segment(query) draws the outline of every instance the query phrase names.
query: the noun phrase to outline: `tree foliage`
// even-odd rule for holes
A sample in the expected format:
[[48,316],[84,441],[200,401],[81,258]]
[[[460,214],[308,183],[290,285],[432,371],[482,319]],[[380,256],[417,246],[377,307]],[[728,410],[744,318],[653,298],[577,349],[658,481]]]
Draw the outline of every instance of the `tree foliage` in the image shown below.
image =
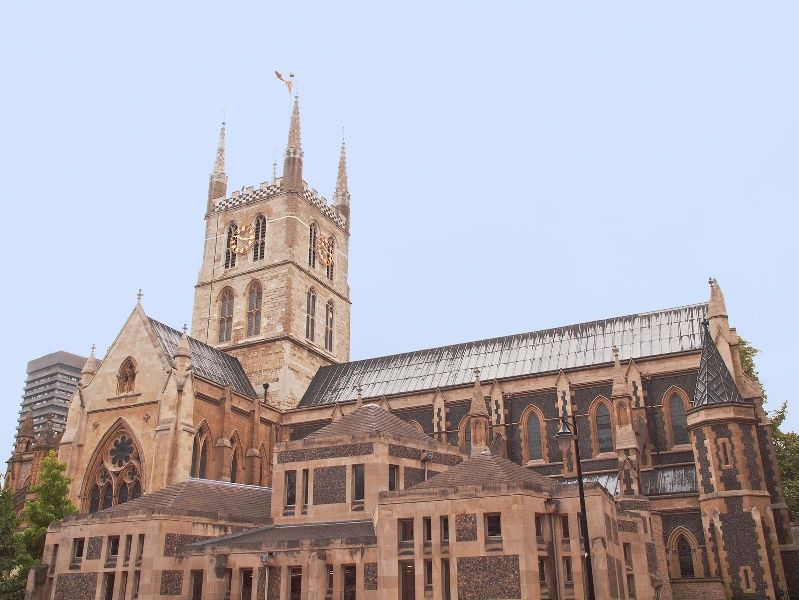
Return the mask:
[[7,600],[23,600],[28,570],[33,561],[26,551],[24,541],[18,530],[20,520],[13,510],[12,499],[12,492],[8,489],[0,491],[0,599]]
[[[775,452],[783,488],[785,499],[793,518],[799,518],[799,433],[788,431],[782,429],[787,413],[787,401],[783,401],[780,407],[769,414],[773,427],[773,439],[775,447]],[[758,374],[754,360],[759,350],[739,336],[739,348],[742,367],[745,374],[752,379],[758,379]],[[764,389],[763,394],[764,402],[767,397]]]
[[77,509],[68,498],[68,491],[70,479],[63,474],[67,466],[59,462],[55,450],[51,450],[42,461],[38,484],[31,489],[36,498],[28,502],[23,512],[23,517],[29,527],[22,533],[28,553],[38,560],[42,557],[47,529],[51,522],[60,520],[69,515],[77,513]]

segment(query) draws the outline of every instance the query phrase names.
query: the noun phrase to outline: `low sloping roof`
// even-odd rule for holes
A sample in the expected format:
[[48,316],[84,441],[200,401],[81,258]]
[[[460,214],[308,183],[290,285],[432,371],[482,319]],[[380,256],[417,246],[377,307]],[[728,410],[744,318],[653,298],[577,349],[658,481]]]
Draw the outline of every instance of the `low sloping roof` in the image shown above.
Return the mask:
[[320,368],[300,402],[300,408],[354,400],[359,385],[364,396],[370,398],[454,386],[468,385],[473,382],[475,368],[480,368],[483,381],[522,376],[613,362],[612,346],[619,347],[621,360],[627,360],[701,349],[701,323],[707,312],[707,302],[692,305],[624,316],[557,328],[327,366]]
[[256,524],[270,522],[271,488],[201,479],[191,479],[163,488],[130,501],[90,515],[80,515],[76,518],[108,518],[140,512],[150,512],[166,514],[192,514],[214,516],[226,520]]
[[386,433],[423,442],[432,442],[433,440],[413,426],[375,404],[367,404],[309,435],[304,439],[313,440],[344,436],[353,436]]
[[551,479],[506,459],[492,454],[487,450],[456,465],[450,469],[427,480],[409,489],[412,490],[446,488],[469,486],[496,486],[504,484],[512,484],[535,487],[544,491],[552,491],[558,483]]
[[[230,385],[235,392],[246,397],[253,399],[257,399],[257,394],[247,376],[238,359],[193,338],[188,336],[188,341],[192,356],[191,360],[192,368],[195,374],[203,378],[224,386]],[[152,318],[148,318],[157,336],[161,346],[168,358],[170,365],[174,365],[174,353],[182,334],[178,331]]]
[[318,545],[334,540],[350,541],[354,543],[376,543],[376,536],[373,523],[370,519],[365,521],[348,521],[291,525],[272,525],[245,532],[223,537],[200,541],[186,546],[186,548],[201,548],[205,546],[216,544],[223,544],[228,547],[264,548],[295,546],[304,541],[311,541]]

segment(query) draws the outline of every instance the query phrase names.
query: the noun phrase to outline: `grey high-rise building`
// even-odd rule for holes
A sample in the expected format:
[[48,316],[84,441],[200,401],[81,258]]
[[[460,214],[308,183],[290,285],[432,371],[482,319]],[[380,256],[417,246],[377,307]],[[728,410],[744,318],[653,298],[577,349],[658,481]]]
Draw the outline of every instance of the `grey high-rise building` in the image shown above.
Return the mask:
[[80,372],[87,358],[64,351],[59,351],[28,361],[26,380],[21,409],[18,420],[17,432],[28,411],[32,409],[34,433],[38,434],[45,428],[48,418],[52,419],[54,432],[62,433],[66,422],[70,400],[80,379]]

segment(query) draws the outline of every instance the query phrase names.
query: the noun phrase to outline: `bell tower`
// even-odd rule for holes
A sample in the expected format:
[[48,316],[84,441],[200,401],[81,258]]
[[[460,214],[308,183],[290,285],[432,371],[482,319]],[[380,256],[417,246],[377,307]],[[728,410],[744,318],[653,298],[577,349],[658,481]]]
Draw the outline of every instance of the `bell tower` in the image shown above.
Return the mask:
[[337,177],[335,203],[331,205],[304,181],[302,176],[303,154],[301,142],[299,101],[294,97],[282,177],[227,195],[227,176],[224,172],[224,123],[222,129],[213,173],[210,177],[203,258],[195,291],[191,336],[238,358],[255,388],[262,391],[264,383],[269,383],[267,402],[281,408],[295,407],[320,366],[348,361],[350,344],[350,305],[348,280],[349,198],[344,150],[342,146]]

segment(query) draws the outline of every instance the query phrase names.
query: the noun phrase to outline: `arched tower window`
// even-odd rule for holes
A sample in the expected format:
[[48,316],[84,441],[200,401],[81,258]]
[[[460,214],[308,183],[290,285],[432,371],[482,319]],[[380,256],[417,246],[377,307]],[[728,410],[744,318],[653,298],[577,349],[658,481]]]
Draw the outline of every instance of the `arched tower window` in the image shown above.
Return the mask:
[[674,387],[671,392],[667,392],[664,404],[664,411],[668,420],[666,428],[670,438],[671,445],[688,444],[690,441],[687,427],[686,410],[687,398]]
[[326,276],[328,280],[333,281],[334,277],[335,251],[335,240],[332,236],[327,240],[328,248],[326,266]]
[[235,244],[235,240],[237,232],[237,226],[234,224],[230,224],[227,229],[224,269],[235,267],[237,254],[231,247]]
[[218,342],[226,342],[232,340],[232,328],[234,304],[234,297],[233,290],[228,287],[223,290],[220,296],[219,305],[219,327]]
[[668,544],[670,576],[674,579],[687,579],[699,577],[703,577],[703,570],[700,557],[698,545],[695,538],[688,530],[683,527],[678,527],[671,535]]
[[608,401],[600,396],[594,402],[591,408],[592,418],[592,427],[594,451],[596,453],[614,452],[613,423]]
[[116,427],[104,440],[98,448],[89,471],[86,509],[89,512],[97,512],[142,496],[142,470],[139,451],[133,437],[125,427]]
[[209,443],[209,436],[206,428],[202,427],[195,435],[193,444],[192,457],[192,463],[190,473],[192,477],[203,479],[207,478]]
[[136,373],[136,364],[132,357],[127,357],[120,367],[118,374],[118,383],[117,392],[118,394],[131,393],[133,392]]
[[267,223],[266,219],[263,215],[259,215],[256,219],[255,223],[254,232],[255,238],[253,248],[253,260],[255,261],[264,259],[265,251],[266,231]]
[[259,282],[255,281],[250,284],[248,292],[247,327],[247,337],[259,335],[261,331],[261,327],[262,293],[262,287]]
[[530,406],[521,417],[524,455],[524,461],[542,460],[545,456],[545,438],[543,434],[543,429],[544,425],[542,415],[534,406]]
[[306,315],[306,338],[311,341],[314,341],[315,335],[315,318],[316,296],[315,290],[312,287],[307,290]]
[[309,238],[308,259],[308,263],[309,267],[314,268],[316,265],[316,248],[318,233],[318,229],[316,223],[312,222],[309,227]]
[[332,352],[333,348],[333,336],[334,314],[334,305],[332,300],[330,300],[326,303],[325,312],[325,349]]

